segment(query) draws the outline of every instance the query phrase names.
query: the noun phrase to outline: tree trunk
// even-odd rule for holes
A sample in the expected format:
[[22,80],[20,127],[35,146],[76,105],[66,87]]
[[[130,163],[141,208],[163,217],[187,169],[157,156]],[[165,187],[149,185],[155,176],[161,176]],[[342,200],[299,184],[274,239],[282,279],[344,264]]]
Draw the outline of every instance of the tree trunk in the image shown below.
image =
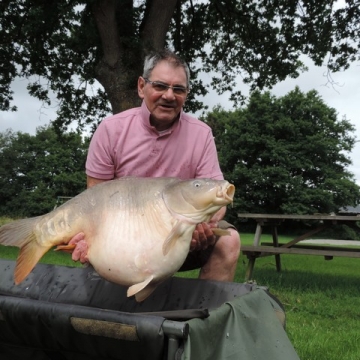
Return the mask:
[[137,93],[137,79],[142,73],[143,59],[145,54],[152,49],[160,49],[164,47],[167,30],[176,5],[177,0],[153,0],[147,1],[147,6],[141,29],[141,39],[137,42],[127,37],[131,23],[131,13],[133,4],[133,0],[99,0],[94,3],[92,10],[100,37],[102,46],[103,54],[102,58],[96,67],[96,78],[104,88],[110,102],[114,114],[140,105],[140,100]]

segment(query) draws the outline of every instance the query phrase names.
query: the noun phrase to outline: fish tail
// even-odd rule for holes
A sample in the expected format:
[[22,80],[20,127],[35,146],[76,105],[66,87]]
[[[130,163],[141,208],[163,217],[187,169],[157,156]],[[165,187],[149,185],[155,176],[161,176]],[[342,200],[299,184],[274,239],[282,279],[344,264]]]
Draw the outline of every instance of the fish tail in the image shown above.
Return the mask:
[[29,240],[27,239],[32,232],[35,224],[38,218],[39,217],[33,217],[35,218],[30,218],[18,220],[12,222],[7,224],[0,227],[0,244],[7,246],[16,246],[20,248],[26,244]]
[[36,236],[33,231],[37,218],[29,218],[15,221],[5,225],[0,228],[0,244],[7,246],[18,246],[20,249],[15,268],[15,284],[19,284],[25,279],[35,266],[40,259],[51,247],[40,246],[37,241]]

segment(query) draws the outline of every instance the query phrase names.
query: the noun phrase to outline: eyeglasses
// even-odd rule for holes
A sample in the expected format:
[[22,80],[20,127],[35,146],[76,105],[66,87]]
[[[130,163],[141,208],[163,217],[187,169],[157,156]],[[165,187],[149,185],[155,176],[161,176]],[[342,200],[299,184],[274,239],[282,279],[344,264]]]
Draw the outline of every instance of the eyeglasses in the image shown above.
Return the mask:
[[152,81],[147,78],[144,78],[144,79],[146,83],[150,83],[155,91],[162,93],[164,93],[169,89],[171,88],[175,95],[186,95],[188,90],[188,88],[181,86],[171,86],[167,84],[160,82],[156,81]]

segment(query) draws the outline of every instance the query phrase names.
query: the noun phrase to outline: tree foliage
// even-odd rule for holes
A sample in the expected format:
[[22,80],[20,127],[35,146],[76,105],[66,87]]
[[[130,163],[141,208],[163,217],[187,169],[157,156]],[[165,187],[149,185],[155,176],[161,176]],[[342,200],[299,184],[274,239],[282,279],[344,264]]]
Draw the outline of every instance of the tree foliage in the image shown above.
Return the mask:
[[[205,94],[209,85],[219,92],[230,91],[235,102],[243,101],[243,96],[236,88],[236,80],[239,75],[253,90],[271,86],[287,77],[297,77],[304,68],[300,55],[308,55],[318,66],[326,62],[329,70],[334,71],[346,69],[350,63],[359,59],[359,35],[360,9],[358,0],[346,0],[342,7],[336,9],[334,0],[304,0],[300,1],[274,0],[219,0],[207,1],[185,0],[86,0],[3,0],[0,4],[0,59],[2,66],[0,73],[0,111],[15,110],[11,84],[16,77],[29,78],[28,92],[49,105],[51,101],[50,92],[54,92],[59,106],[57,122],[58,126],[77,121],[79,126],[99,120],[110,111],[116,113],[138,104],[136,80],[142,69],[142,59],[147,52],[167,46],[181,53],[191,66],[193,78],[192,89],[187,105],[189,110],[197,110],[201,105],[195,96]],[[204,84],[199,76],[200,71],[210,72],[214,75],[210,84]],[[91,86],[96,83],[102,85],[93,90]]]
[[38,128],[35,136],[26,133],[7,131],[0,134],[0,215],[19,217],[41,215],[53,209],[59,196],[75,196],[86,188],[86,181],[84,170],[88,141],[83,139],[77,132],[65,133],[59,136],[55,131],[52,125]]
[[315,90],[305,93],[296,88],[285,96],[277,98],[268,92],[262,93],[256,91],[252,94],[246,107],[232,112],[217,108],[204,119],[213,129],[218,149],[220,162],[226,179],[234,183],[237,189],[234,213],[243,212],[293,214],[308,214],[337,212],[340,208],[360,203],[360,187],[354,182],[354,177],[347,168],[351,161],[348,155],[355,145],[354,126],[345,118],[339,121],[335,109],[327,106]]

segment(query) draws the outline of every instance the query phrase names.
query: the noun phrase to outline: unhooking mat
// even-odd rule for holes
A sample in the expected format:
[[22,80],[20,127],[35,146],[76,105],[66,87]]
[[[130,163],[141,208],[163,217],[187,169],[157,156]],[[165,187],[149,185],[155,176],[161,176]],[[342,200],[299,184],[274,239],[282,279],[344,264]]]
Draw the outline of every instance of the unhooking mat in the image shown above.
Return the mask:
[[141,303],[126,297],[126,288],[109,282],[99,277],[92,267],[76,268],[39,264],[22,284],[15,286],[13,282],[14,261],[0,260],[0,360],[36,359],[45,360],[138,360],[146,359],[157,360],[216,360],[221,359],[258,360],[300,360],[287,336],[283,325],[284,313],[280,302],[264,288],[253,284],[242,284],[179,278],[174,277],[161,284],[151,296]]

